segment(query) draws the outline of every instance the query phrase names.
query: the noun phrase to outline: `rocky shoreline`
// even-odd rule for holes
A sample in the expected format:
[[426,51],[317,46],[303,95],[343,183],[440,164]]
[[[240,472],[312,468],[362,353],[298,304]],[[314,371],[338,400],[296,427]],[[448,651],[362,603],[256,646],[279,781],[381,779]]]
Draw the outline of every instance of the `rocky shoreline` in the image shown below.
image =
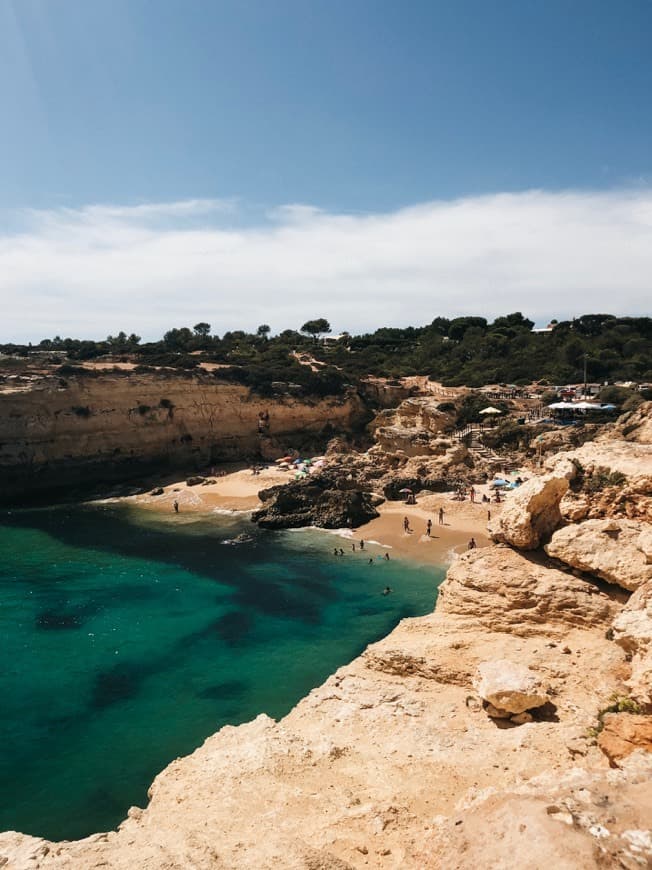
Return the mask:
[[[173,762],[153,781],[147,809],[133,808],[118,830],[74,842],[54,843],[12,832],[0,835],[0,867],[21,868],[213,868],[314,870],[356,868],[445,868],[510,867],[521,860],[534,868],[641,868],[652,864],[652,472],[651,403],[621,424],[577,449],[551,455],[545,469],[516,490],[490,528],[496,544],[462,554],[451,564],[432,615],[407,620],[312,692],[278,723],[263,715],[247,725],[224,728],[191,755]],[[282,521],[307,519],[309,486],[318,486],[337,524],[343,493],[357,494],[343,506],[373,510],[371,479],[384,486],[411,463],[421,463],[427,474],[457,447],[450,445],[435,459],[378,457],[332,453],[339,471],[290,488],[273,487],[264,503],[262,520],[274,523],[275,503]]]

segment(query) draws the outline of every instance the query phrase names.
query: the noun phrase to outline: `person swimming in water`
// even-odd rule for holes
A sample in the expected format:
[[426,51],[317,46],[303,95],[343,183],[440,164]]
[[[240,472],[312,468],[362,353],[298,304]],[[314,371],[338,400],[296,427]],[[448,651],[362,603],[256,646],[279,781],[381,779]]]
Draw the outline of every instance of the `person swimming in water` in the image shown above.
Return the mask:
[[392,591],[391,587],[387,586],[386,586],[383,591],[382,594],[385,596],[391,593]]
[[390,559],[389,553],[387,551],[384,556],[384,559],[387,561],[391,560]]

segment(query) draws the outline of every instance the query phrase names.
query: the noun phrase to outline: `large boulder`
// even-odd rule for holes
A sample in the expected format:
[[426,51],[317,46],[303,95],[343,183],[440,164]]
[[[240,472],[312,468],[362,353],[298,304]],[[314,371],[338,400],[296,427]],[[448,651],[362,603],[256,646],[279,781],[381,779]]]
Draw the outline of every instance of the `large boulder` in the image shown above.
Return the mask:
[[264,528],[277,529],[313,526],[324,528],[343,528],[360,526],[379,515],[372,503],[370,493],[355,489],[338,489],[338,481],[328,475],[316,475],[307,479],[273,487],[259,492],[259,497],[264,503],[263,507],[252,514],[252,519]]
[[509,544],[520,549],[529,550],[537,549],[551,534],[561,522],[560,502],[569,485],[567,478],[550,474],[530,479],[511,494],[500,515],[488,528],[494,541]]
[[652,564],[649,560],[651,545],[649,526],[637,521],[621,519],[593,519],[557,530],[544,548],[549,555],[577,569],[588,572],[633,592],[644,583],[652,579]]
[[540,677],[526,667],[507,660],[503,659],[483,662],[478,666],[478,677],[476,687],[480,697],[499,710],[512,714],[519,714],[547,703],[549,699],[548,692],[544,686]]
[[606,631],[610,628],[617,609],[616,603],[593,584],[563,571],[548,567],[505,546],[498,546],[472,550],[458,557],[449,568],[446,579],[439,589],[438,612],[447,617],[455,617],[460,625],[467,624],[476,631],[481,626],[492,631],[524,636],[561,634],[571,626],[585,628],[596,626]]
[[612,628],[614,640],[631,656],[631,673],[625,684],[630,688],[630,695],[645,710],[652,712],[652,581],[648,581],[633,594],[625,606],[614,619]]

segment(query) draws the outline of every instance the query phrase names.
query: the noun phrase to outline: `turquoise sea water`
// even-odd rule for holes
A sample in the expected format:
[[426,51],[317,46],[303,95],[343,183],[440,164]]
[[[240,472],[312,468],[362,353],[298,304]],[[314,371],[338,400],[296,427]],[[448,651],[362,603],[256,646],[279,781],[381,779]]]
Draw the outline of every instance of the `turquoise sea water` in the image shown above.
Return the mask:
[[[54,839],[75,838],[117,826],[131,804],[146,806],[146,791],[154,776],[175,757],[189,753],[224,724],[238,724],[264,712],[279,718],[338,667],[355,657],[368,643],[385,635],[403,617],[430,612],[443,571],[393,561],[368,563],[369,555],[351,552],[345,540],[317,531],[265,532],[241,517],[164,517],[107,505],[0,513],[0,703],[0,782],[4,783],[0,830],[13,829]],[[235,546],[222,543],[245,530],[253,541]],[[342,545],[346,556],[334,557],[333,546]],[[386,584],[395,591],[383,597]]]

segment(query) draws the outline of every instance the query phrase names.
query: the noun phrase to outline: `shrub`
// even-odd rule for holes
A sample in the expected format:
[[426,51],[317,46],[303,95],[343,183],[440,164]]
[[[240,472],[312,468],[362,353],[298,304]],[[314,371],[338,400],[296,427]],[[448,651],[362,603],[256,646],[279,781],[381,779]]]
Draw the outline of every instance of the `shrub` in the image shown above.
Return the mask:
[[615,486],[621,486],[626,483],[627,477],[622,473],[618,471],[611,471],[611,469],[603,467],[599,467],[594,470],[592,474],[584,479],[584,486],[585,490],[591,493],[599,492],[608,487]]
[[597,737],[600,732],[604,729],[604,716],[610,713],[623,713],[640,714],[642,709],[638,703],[631,698],[614,693],[610,698],[610,703],[598,712],[598,724],[588,729],[588,734],[593,737]]

